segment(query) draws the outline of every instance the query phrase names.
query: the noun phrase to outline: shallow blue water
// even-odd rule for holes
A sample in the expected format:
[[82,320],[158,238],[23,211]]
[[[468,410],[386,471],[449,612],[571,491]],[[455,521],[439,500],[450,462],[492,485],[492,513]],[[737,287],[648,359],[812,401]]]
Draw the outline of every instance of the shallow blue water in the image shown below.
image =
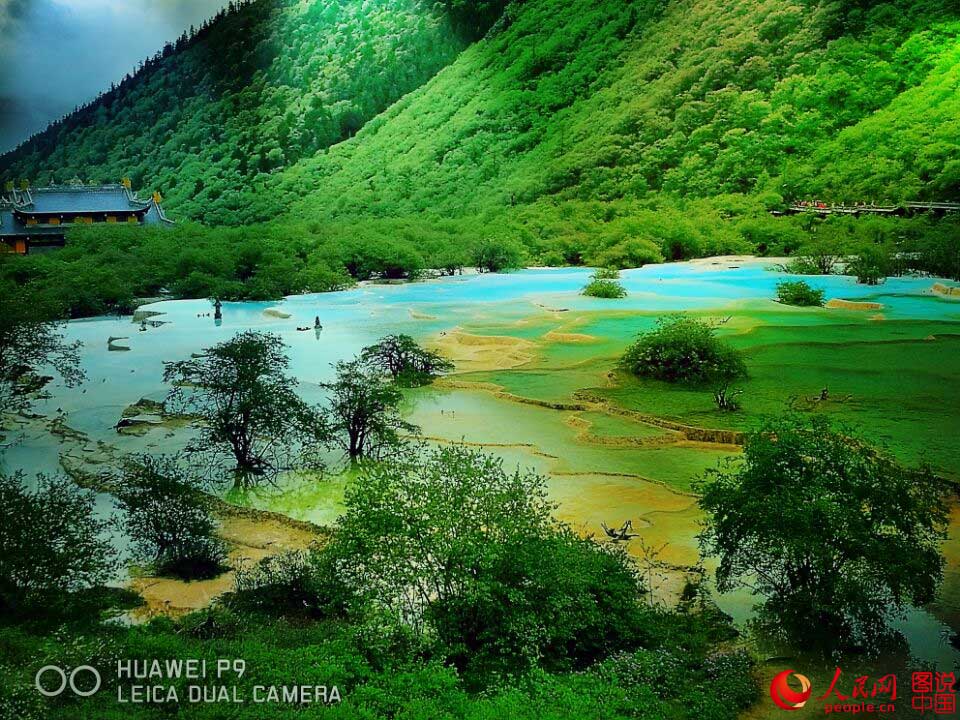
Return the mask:
[[[499,275],[470,275],[404,285],[368,285],[342,292],[290,297],[282,302],[224,303],[222,324],[215,324],[209,300],[168,301],[144,308],[164,314],[154,318],[166,324],[143,332],[128,318],[98,318],[69,323],[68,336],[83,342],[82,364],[88,379],[79,389],[51,385],[52,399],[38,404],[37,411],[50,414],[62,410],[69,415],[69,426],[107,440],[123,408],[143,397],[161,400],[168,389],[162,380],[163,362],[184,359],[245,329],[277,332],[289,346],[292,373],[302,381],[302,394],[309,400],[320,399],[317,384],[332,377],[331,363],[353,357],[360,349],[386,334],[402,332],[423,338],[465,323],[500,322],[532,315],[540,307],[586,310],[614,309],[642,312],[664,312],[718,307],[728,303],[772,299],[778,282],[791,277],[768,269],[769,263],[754,260],[736,267],[722,260],[717,263],[652,265],[622,273],[622,281],[630,296],[615,302],[584,297],[578,294],[592,272],[588,269],[534,269]],[[849,276],[805,277],[810,284],[825,291],[828,298],[879,301],[887,318],[960,320],[960,301],[942,299],[931,293],[932,278],[894,278],[877,287],[860,286]],[[125,337],[130,352],[110,352],[107,347],[109,337]],[[287,320],[263,314],[270,307],[291,315]],[[321,334],[313,331],[315,316],[324,324]]]

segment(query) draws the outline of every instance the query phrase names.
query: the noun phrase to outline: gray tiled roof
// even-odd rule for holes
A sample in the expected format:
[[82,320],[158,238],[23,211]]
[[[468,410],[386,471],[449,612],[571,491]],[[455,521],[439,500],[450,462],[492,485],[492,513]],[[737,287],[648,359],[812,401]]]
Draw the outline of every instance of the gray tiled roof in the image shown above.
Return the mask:
[[28,226],[13,213],[36,213],[65,214],[124,213],[148,211],[143,215],[143,225],[173,225],[166,217],[161,207],[152,200],[141,200],[120,184],[100,187],[81,186],[40,188],[28,191],[14,191],[6,197],[0,197],[0,236],[12,237],[21,236],[40,236],[45,235],[62,236],[70,225],[56,226],[39,225]]
[[29,191],[33,201],[16,209],[29,213],[126,212],[145,209],[151,202],[138,200],[123,186],[110,186],[99,188],[80,187],[74,188],[42,188]]

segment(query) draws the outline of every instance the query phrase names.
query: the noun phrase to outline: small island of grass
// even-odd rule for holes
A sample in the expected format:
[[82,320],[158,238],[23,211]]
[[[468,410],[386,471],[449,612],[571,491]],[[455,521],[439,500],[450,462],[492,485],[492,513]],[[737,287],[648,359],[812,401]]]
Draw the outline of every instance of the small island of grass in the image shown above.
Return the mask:
[[619,271],[611,268],[598,268],[591,277],[591,281],[583,288],[582,294],[586,296],[604,299],[620,299],[626,297],[627,292],[619,281]]
[[779,303],[800,307],[823,307],[825,300],[824,290],[812,288],[807,282],[802,281],[784,281],[777,284],[777,299]]

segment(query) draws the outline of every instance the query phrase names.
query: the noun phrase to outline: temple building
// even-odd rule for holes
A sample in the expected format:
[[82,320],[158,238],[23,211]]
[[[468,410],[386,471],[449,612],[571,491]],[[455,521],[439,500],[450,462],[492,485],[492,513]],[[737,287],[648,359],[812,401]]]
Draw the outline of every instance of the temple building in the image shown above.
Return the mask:
[[129,180],[115,185],[91,186],[76,184],[32,189],[24,184],[18,189],[8,182],[4,195],[0,195],[0,248],[20,254],[40,252],[64,246],[66,233],[72,226],[100,223],[121,223],[141,226],[172,225],[162,211],[160,195],[156,192],[149,200],[142,200],[131,190]]

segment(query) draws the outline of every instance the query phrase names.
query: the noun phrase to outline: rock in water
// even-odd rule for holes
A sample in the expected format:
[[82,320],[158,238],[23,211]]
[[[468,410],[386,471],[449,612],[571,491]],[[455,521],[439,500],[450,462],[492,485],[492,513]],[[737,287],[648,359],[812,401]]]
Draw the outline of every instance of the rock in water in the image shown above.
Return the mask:
[[111,337],[108,338],[108,350],[112,352],[119,351],[130,351],[130,347],[120,342],[128,340],[128,337]]
[[276,308],[269,308],[263,311],[263,315],[267,317],[275,318],[280,319],[289,319],[292,315]]

